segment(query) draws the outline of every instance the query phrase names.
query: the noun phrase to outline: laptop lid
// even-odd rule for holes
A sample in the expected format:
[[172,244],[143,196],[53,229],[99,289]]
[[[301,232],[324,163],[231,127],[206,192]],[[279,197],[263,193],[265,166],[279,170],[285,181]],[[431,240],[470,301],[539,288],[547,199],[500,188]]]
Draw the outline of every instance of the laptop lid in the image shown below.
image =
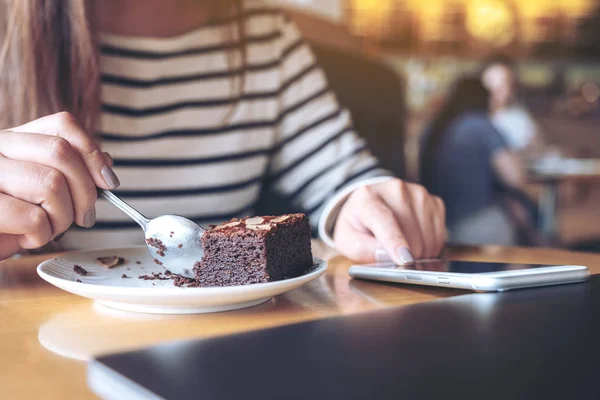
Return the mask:
[[89,365],[89,384],[102,398],[227,399],[407,399],[434,398],[487,399],[588,399],[600,397],[600,355],[597,344],[600,337],[600,276],[594,276],[586,283],[502,293],[480,293],[357,315],[334,318],[215,338],[168,343],[136,351],[99,357]]

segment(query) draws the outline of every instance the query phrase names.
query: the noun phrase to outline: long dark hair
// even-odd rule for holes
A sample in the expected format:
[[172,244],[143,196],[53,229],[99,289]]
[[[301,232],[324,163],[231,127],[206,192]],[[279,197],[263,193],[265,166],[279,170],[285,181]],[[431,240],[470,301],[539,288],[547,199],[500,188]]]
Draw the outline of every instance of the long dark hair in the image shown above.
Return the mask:
[[99,110],[99,81],[98,56],[91,0],[11,0],[0,2],[1,33],[0,38],[0,129],[8,128],[45,115],[65,110],[72,112],[87,129],[91,129]]
[[[98,47],[92,0],[0,0],[0,129],[5,129],[43,116],[61,111],[70,111],[91,135],[95,130],[100,110],[100,80]],[[237,51],[241,56],[241,74],[233,78],[232,96],[235,100],[224,118],[225,125],[242,95],[245,79],[246,57],[244,23],[242,13],[242,0],[211,0],[209,5],[213,14],[217,19],[232,15],[239,15],[227,40],[233,41],[236,37],[242,45],[232,49],[229,54],[230,70],[239,67],[233,64]]]
[[423,149],[421,153],[421,181],[426,186],[431,183],[432,177],[432,166],[436,152],[448,127],[460,116],[467,112],[488,112],[489,108],[490,95],[488,91],[482,84],[479,78],[471,77],[463,77],[457,81],[447,98],[443,107],[434,120],[430,127],[429,135],[423,145]]

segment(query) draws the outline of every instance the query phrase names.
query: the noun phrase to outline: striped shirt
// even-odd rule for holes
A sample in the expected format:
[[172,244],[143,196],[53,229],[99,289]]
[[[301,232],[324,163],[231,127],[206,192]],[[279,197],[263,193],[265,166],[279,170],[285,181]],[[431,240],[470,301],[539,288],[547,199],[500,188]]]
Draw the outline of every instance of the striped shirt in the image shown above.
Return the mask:
[[[114,192],[150,218],[165,214],[179,214],[205,225],[252,214],[264,184],[284,198],[290,206],[307,212],[315,228],[328,201],[348,184],[383,174],[376,160],[353,130],[349,113],[340,107],[309,47],[302,39],[293,23],[282,12],[252,0],[247,0],[241,17],[245,26],[246,65],[242,72],[240,54],[229,50],[241,46],[241,42],[223,33],[237,23],[234,19],[213,23],[179,36],[166,38],[148,38],[103,35],[101,39],[102,107],[99,136],[103,149],[112,155],[121,186]],[[143,234],[137,225],[120,211],[103,200],[97,202],[97,224],[91,229],[72,228],[59,243],[64,249],[123,246],[143,243]],[[223,122],[236,99],[234,78],[245,74],[245,87],[228,120]]]

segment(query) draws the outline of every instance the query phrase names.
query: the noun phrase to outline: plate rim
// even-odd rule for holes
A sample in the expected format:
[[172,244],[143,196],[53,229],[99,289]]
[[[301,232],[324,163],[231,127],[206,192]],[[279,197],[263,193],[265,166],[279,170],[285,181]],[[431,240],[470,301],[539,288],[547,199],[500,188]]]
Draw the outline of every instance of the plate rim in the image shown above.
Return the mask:
[[235,294],[238,292],[259,292],[274,287],[286,286],[313,280],[324,274],[328,268],[328,264],[326,260],[313,256],[313,270],[303,275],[297,277],[276,281],[243,285],[215,287],[146,287],[102,285],[94,283],[80,282],[72,281],[54,276],[42,270],[46,265],[69,254],[75,254],[90,253],[102,251],[124,250],[147,249],[145,245],[137,245],[135,246],[127,246],[68,251],[43,261],[36,268],[37,274],[45,281],[62,290],[66,290],[61,287],[60,284],[72,285],[72,288],[76,288],[80,285],[85,285],[85,289],[89,294],[93,292],[114,295],[169,295],[169,297],[178,296],[188,296],[196,294],[211,295],[215,295],[228,293]]

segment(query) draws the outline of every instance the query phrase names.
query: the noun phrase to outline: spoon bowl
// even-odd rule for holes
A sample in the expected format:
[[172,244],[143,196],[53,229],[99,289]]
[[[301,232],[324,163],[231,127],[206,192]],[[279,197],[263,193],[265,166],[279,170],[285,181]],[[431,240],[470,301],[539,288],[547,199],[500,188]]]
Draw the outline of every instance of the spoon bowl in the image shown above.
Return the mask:
[[189,278],[195,278],[193,269],[194,265],[201,260],[204,253],[203,247],[200,239],[205,229],[188,219],[177,215],[165,215],[149,220],[136,210],[110,191],[102,189],[98,189],[99,196],[103,197],[137,222],[144,231],[146,244],[156,264],[160,265],[172,273]]
[[164,267],[170,271],[179,275],[192,278],[195,276],[193,269],[194,265],[201,260],[204,252],[200,238],[203,232],[201,227],[188,219],[177,215],[163,215],[149,221],[145,230],[145,234],[146,244],[156,263]]

